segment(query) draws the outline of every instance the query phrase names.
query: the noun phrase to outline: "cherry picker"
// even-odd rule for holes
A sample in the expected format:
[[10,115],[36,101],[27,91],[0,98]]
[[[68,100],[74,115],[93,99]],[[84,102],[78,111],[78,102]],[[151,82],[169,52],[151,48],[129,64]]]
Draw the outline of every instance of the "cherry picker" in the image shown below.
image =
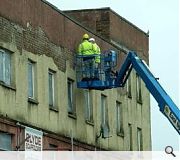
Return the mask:
[[[132,70],[133,69],[134,69],[144,82],[147,88],[156,100],[158,102],[159,108],[163,115],[165,115],[179,134],[180,134],[180,111],[176,105],[165,91],[157,80],[151,72],[148,67],[138,56],[135,51],[130,51],[127,55],[127,56],[119,71],[114,71],[115,68],[117,64],[117,54],[114,50],[110,50],[108,51],[107,51],[103,54],[101,54],[101,61],[98,67],[94,65],[93,65],[95,57],[100,55],[93,54],[95,55],[87,55],[89,56],[82,55],[78,55],[76,59],[77,61],[76,66],[77,84],[77,88],[88,89],[102,90],[120,87],[124,87],[125,84]],[[87,59],[90,63],[88,66],[86,62],[87,61]],[[93,60],[90,62],[90,59]]]

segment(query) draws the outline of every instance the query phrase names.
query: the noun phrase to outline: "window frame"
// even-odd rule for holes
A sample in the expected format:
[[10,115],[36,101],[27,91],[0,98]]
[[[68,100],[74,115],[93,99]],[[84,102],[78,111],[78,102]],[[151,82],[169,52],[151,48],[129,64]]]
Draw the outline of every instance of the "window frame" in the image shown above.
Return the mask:
[[[74,80],[70,78],[67,78],[67,102],[68,108],[67,106],[68,115],[71,115],[76,116],[76,111],[74,103],[74,99],[73,95],[74,89]],[[70,90],[69,89],[69,84],[70,86]],[[69,94],[69,90],[70,92]],[[70,96],[68,95],[70,94]],[[74,116],[73,118],[75,118]]]
[[93,111],[92,96],[92,92],[91,91],[86,89],[85,91],[84,89],[85,101],[85,118],[86,122],[89,122],[93,123]]
[[[1,57],[2,63],[0,60],[0,69],[2,68],[2,71],[0,70],[0,83],[5,85],[7,86],[11,86],[12,84],[12,53],[9,51],[5,49],[1,48],[0,49],[0,57],[2,54],[2,59]],[[8,80],[6,80],[6,69],[8,65],[9,69]],[[7,66],[6,61],[7,63],[6,58],[9,57],[8,62],[9,62]]]
[[143,142],[142,133],[142,129],[138,127],[137,128],[137,150],[139,151],[143,151]]
[[[35,62],[30,59],[28,59],[28,98],[36,100],[35,99],[36,95],[35,90]],[[29,78],[30,80],[29,73],[29,66],[31,66],[31,72],[32,78],[31,76],[32,90],[32,97],[29,93],[29,86],[30,88],[29,83]]]
[[108,113],[107,100],[107,96],[106,96],[102,94],[101,95],[101,125],[104,126],[108,126]]
[[122,136],[124,136],[123,121],[123,116],[122,103],[118,101],[116,101],[116,131],[117,135]]
[[132,90],[131,79],[131,75],[129,75],[129,76],[126,83],[127,83],[127,92],[128,98],[132,98]]
[[[55,74],[56,72],[50,69],[48,69],[48,103],[50,108],[55,108]],[[50,82],[49,84],[50,80],[49,79],[51,74],[52,78],[51,82],[52,94],[51,96],[52,100],[52,104],[50,104]]]
[[[8,151],[12,151],[13,147],[12,149],[12,134],[7,133],[2,131],[0,131],[0,135],[1,133],[2,135],[2,139],[4,139],[6,138],[3,138],[3,135],[8,136],[9,136],[9,141],[10,143],[9,145],[10,149],[9,147],[10,150],[7,149],[9,148],[1,148],[0,146],[0,151]],[[6,141],[6,143],[7,143],[7,142]]]
[[142,93],[141,80],[140,76],[136,73],[136,99],[139,104],[142,104]]
[[132,138],[133,133],[132,128],[132,124],[128,123],[128,127],[129,137],[129,151],[133,151],[133,136]]

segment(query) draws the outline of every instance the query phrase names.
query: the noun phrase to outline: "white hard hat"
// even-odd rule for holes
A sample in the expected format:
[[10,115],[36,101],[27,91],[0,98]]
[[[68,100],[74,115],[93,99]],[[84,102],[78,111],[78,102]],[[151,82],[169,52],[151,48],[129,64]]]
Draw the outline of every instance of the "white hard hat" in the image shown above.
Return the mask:
[[94,38],[90,38],[89,41],[91,42],[95,42],[95,39]]

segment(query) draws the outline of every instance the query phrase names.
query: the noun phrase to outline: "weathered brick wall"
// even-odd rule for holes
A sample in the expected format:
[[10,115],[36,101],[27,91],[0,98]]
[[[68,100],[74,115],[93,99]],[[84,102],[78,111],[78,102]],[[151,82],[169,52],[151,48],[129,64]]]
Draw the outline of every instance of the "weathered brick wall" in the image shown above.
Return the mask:
[[139,53],[139,54],[147,63],[149,60],[149,39],[148,35],[132,24],[112,11],[111,13],[110,11],[110,18],[111,22],[110,27],[110,36],[113,41],[117,42],[126,47],[129,49],[134,50]]
[[107,39],[111,38],[110,37],[110,19],[109,10],[90,9],[86,9],[84,10],[76,10],[64,11],[64,13],[65,13],[77,21],[78,21],[83,25],[90,29],[94,32],[97,33]]
[[[93,32],[96,32],[96,19],[101,19],[100,18],[98,14],[97,15],[95,20],[95,17],[93,20],[92,17],[89,13],[89,11],[84,10],[84,12],[82,13],[78,11],[74,10],[75,11],[63,11],[63,12],[72,18],[76,21],[80,22],[82,25],[88,27],[86,28],[90,28]],[[89,23],[90,22],[92,23]]]
[[149,39],[148,35],[134,25],[129,22],[122,17],[117,14],[109,8],[103,8],[101,9],[95,9],[83,10],[67,11],[63,11],[67,14],[80,22],[87,27],[92,29],[95,32],[99,34],[110,41],[111,40],[116,41],[114,42],[118,43],[124,47],[128,48],[128,49],[137,51],[140,56],[147,62],[149,61],[149,57],[148,53],[149,49]]
[[[65,59],[69,58],[73,59],[69,56],[68,55],[72,53],[70,52],[66,49],[61,47],[59,47],[49,41],[47,37],[40,27],[36,28],[34,28],[31,26],[30,26],[27,28],[23,28],[20,26],[13,23],[2,17],[0,17],[0,41],[6,42],[8,43],[12,43],[16,45],[19,51],[22,51],[22,49],[26,50],[33,53],[41,55],[44,54],[53,58],[55,63],[59,68],[60,70],[65,71],[65,67],[66,67],[65,63]],[[68,54],[63,54],[66,53]]]
[[97,21],[96,19],[96,32],[103,36],[104,38],[109,39],[110,39],[110,20],[109,11],[103,11],[105,12],[101,12],[99,13],[100,17]]
[[69,60],[72,68],[74,65],[74,60],[77,47],[81,40],[81,38],[84,33],[88,33],[92,36],[95,37],[102,50],[106,50],[110,48],[115,48],[110,44],[104,41],[100,38],[93,35],[81,26],[64,15],[60,11],[56,10],[50,5],[45,3],[40,0],[13,0],[15,1],[8,0],[0,1],[0,40],[4,42],[14,43],[20,51],[24,49],[31,52],[35,54],[45,54],[52,57],[54,61],[60,70],[65,71],[66,69],[66,60]]

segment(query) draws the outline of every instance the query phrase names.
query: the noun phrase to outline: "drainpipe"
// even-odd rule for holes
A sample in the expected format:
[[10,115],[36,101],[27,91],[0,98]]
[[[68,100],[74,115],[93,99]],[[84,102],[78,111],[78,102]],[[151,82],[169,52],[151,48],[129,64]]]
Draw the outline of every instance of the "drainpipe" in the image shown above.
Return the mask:
[[27,127],[26,126],[21,124],[18,122],[16,123],[17,129],[17,143],[15,151],[16,149],[18,152],[20,148],[25,142],[26,141],[31,137],[28,137],[20,142],[20,134],[19,129]]

